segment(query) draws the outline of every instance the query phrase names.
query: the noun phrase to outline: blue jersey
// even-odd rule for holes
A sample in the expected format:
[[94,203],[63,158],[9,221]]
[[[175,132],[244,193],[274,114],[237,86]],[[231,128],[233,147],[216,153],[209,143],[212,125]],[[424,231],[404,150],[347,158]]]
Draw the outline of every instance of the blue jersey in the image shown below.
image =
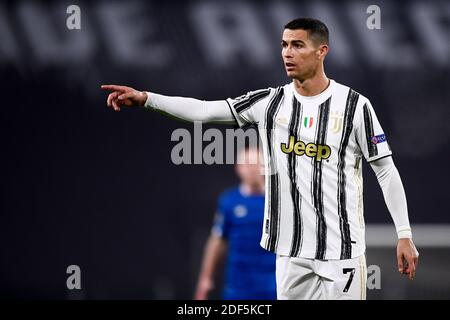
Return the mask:
[[218,208],[212,232],[227,240],[228,244],[228,254],[225,272],[225,279],[223,295],[223,299],[276,299],[275,262],[275,255],[263,249],[259,244],[262,230],[264,211],[264,195],[243,195],[238,186],[223,193],[219,199]]

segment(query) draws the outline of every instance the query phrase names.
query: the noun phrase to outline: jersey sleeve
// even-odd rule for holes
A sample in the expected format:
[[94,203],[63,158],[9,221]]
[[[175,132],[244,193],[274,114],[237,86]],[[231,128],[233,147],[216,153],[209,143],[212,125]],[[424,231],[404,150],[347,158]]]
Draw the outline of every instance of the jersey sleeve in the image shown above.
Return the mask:
[[228,219],[226,218],[227,214],[226,205],[225,206],[225,201],[222,196],[220,200],[219,198],[218,204],[214,218],[214,221],[213,226],[211,232],[215,235],[226,239],[228,236]]
[[383,130],[372,106],[368,99],[364,98],[362,101],[362,106],[358,110],[356,121],[356,128],[355,132],[357,141],[362,153],[367,161],[369,162],[388,156],[392,155],[391,149],[387,141],[386,135]]
[[257,124],[260,120],[264,113],[263,111],[267,105],[270,98],[272,92],[272,88],[267,88],[249,92],[236,98],[230,98],[226,99],[227,102],[236,121],[240,127],[244,127],[253,124]]

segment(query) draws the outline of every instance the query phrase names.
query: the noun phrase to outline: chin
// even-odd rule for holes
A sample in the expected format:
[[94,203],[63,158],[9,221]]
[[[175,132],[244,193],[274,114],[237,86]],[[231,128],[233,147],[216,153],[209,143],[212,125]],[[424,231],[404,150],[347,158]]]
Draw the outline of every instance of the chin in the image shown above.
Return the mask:
[[298,73],[294,71],[286,71],[288,77],[291,78],[296,78],[298,75]]

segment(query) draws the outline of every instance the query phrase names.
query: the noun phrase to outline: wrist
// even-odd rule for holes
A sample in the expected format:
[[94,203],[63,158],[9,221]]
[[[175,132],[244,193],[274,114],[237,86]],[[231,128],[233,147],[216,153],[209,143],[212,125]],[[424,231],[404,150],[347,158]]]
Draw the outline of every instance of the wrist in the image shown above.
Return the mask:
[[142,97],[141,98],[139,102],[139,106],[146,107],[146,108],[150,108],[149,93],[145,91],[142,91],[138,94]]
[[405,229],[399,230],[397,232],[398,239],[411,239],[412,237],[412,233],[410,228]]

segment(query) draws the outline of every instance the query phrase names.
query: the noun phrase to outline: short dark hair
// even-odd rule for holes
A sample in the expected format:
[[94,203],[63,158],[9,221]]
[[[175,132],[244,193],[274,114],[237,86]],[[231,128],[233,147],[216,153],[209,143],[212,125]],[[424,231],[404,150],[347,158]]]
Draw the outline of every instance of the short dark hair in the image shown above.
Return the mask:
[[307,31],[310,38],[317,43],[324,43],[329,44],[329,31],[326,25],[321,21],[317,19],[311,18],[298,18],[291,21],[285,25],[285,29],[296,30],[300,29]]

